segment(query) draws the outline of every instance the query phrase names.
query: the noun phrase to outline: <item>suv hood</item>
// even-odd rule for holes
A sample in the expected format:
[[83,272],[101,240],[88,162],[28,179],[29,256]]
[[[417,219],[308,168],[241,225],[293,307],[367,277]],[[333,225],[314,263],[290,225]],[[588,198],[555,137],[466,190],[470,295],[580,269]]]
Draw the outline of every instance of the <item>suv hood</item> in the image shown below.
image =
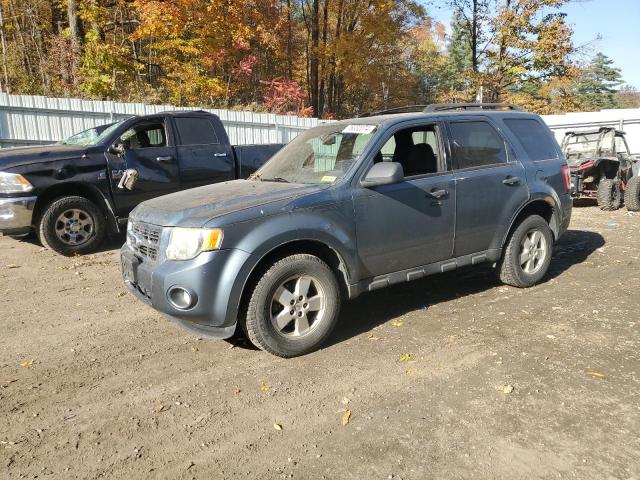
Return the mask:
[[308,185],[250,180],[235,180],[191,189],[167,195],[146,201],[137,206],[130,215],[131,219],[162,226],[202,227],[211,219],[235,212],[256,207],[277,201],[292,199],[327,188],[327,185]]
[[0,150],[0,171],[19,166],[24,165],[62,159],[79,157],[86,152],[87,146],[51,144],[53,145],[19,147],[4,149]]

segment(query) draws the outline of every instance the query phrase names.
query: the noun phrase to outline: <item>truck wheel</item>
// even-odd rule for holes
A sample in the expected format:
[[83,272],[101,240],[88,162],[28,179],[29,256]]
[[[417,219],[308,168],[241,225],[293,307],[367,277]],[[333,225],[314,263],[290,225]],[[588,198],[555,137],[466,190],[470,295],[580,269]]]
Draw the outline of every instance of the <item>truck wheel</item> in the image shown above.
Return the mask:
[[37,231],[41,243],[46,247],[63,255],[85,254],[94,251],[102,241],[105,234],[105,217],[98,207],[91,201],[83,197],[77,196],[65,196],[55,200],[46,207],[41,216]]
[[613,211],[619,209],[622,203],[622,192],[620,187],[620,183],[618,180],[610,179],[601,179],[598,186],[597,195],[597,203],[602,210],[609,211]]
[[629,181],[626,186],[625,194],[624,199],[627,210],[632,211],[640,211],[640,176],[633,176]]
[[297,254],[282,259],[275,263],[262,275],[252,292],[243,325],[249,339],[256,347],[278,356],[288,358],[305,354],[318,348],[328,338],[336,323],[339,315],[341,302],[339,285],[333,272],[328,265],[317,257],[307,254]]
[[541,216],[533,215],[524,220],[514,231],[509,238],[502,258],[499,264],[499,275],[502,282],[509,285],[520,288],[533,286],[543,278],[547,271],[551,260],[553,244],[553,235],[547,222]]

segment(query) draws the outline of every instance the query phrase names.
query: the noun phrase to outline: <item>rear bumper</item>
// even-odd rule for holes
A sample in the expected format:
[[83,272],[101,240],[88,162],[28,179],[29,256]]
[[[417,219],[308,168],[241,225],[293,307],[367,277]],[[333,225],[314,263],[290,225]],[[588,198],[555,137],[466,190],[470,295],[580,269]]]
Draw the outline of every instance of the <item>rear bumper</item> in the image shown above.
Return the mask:
[[[121,259],[125,284],[131,293],[160,312],[168,316],[170,320],[196,335],[205,338],[229,338],[234,334],[237,320],[237,310],[247,273],[245,273],[250,254],[236,249],[230,249],[202,253],[192,260],[184,261],[166,261],[155,264],[143,261],[125,244],[121,250]],[[178,308],[169,300],[169,292],[175,288],[182,288],[191,293],[195,301],[187,310]],[[132,271],[124,265],[133,265]]]
[[12,236],[22,236],[30,233],[32,222],[33,212],[37,197],[31,195],[30,197],[0,198],[0,234]]

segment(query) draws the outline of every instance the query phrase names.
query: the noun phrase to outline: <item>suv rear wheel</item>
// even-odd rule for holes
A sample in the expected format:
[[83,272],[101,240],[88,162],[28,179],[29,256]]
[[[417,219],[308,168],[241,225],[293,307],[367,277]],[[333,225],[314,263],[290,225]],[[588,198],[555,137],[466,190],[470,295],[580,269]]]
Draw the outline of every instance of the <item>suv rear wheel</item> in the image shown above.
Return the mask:
[[632,211],[640,211],[640,176],[633,176],[628,182],[626,186],[625,195],[625,203],[627,210]]
[[602,178],[598,184],[597,197],[597,203],[602,210],[611,211],[619,209],[622,204],[622,197],[623,197],[619,181],[614,179],[610,179]]
[[547,271],[551,260],[553,243],[553,235],[547,222],[541,217],[537,215],[532,215],[521,222],[519,226],[514,230],[509,239],[499,266],[499,273],[502,283],[521,288],[533,286],[543,278]]
[[78,196],[67,196],[56,199],[45,207],[40,219],[37,231],[40,242],[46,247],[63,255],[85,254],[94,251],[101,242],[105,234],[105,219],[103,214],[95,204],[86,198]]
[[251,295],[243,326],[249,340],[257,347],[276,355],[287,358],[305,354],[318,348],[327,338],[335,326],[339,315],[341,302],[339,285],[333,272],[326,263],[317,257],[307,254],[296,254],[282,259],[272,265],[260,278]]

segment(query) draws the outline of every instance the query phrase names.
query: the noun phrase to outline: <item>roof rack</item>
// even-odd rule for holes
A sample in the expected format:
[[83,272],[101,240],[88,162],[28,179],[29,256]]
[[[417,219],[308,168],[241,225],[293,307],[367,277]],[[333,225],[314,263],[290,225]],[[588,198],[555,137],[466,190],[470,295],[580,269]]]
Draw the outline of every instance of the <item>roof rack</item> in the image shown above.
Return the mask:
[[522,108],[516,105],[507,103],[448,103],[444,104],[434,104],[426,106],[423,111],[426,112],[436,112],[460,110],[501,110],[524,111]]
[[368,117],[376,115],[381,115],[397,113],[424,112],[430,105],[423,105],[419,104],[417,105],[411,105],[382,110],[378,111],[370,112],[366,112],[358,115],[359,118]]

